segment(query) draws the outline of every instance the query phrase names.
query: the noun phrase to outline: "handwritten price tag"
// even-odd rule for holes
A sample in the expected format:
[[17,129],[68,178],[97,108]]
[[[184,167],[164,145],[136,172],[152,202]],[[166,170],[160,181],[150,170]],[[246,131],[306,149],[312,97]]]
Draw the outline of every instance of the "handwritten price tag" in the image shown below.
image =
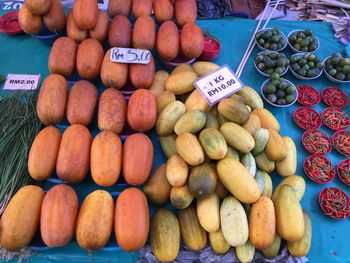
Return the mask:
[[201,94],[205,97],[208,102],[210,106],[212,106],[217,103],[222,99],[227,97],[240,90],[244,85],[228,66],[229,65],[224,65],[224,66],[215,71],[204,76],[196,80],[194,84]]
[[147,50],[138,49],[126,48],[112,48],[112,50],[110,56],[110,61],[113,62],[123,63],[142,64],[148,64],[150,61],[151,52]]
[[34,90],[38,87],[41,76],[40,74],[36,75],[24,74],[8,74],[7,77],[6,81],[3,88],[5,90]]

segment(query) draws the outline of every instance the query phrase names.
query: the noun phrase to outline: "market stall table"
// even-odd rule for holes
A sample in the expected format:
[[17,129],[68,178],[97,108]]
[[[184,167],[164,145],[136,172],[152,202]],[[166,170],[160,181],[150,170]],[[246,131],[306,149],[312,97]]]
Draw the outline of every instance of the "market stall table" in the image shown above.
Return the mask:
[[[283,108],[276,108],[265,103],[265,107],[273,113],[281,124],[281,133],[290,136],[296,143],[298,154],[298,163],[297,174],[303,176],[307,184],[306,192],[301,202],[303,208],[311,215],[313,226],[313,240],[310,253],[307,255],[311,262],[348,262],[350,258],[349,246],[347,241],[350,235],[350,223],[349,219],[338,221],[323,215],[318,203],[318,196],[320,191],[327,186],[335,186],[350,194],[350,189],[341,182],[337,177],[330,183],[326,185],[318,185],[307,178],[303,171],[302,164],[304,159],[309,155],[302,145],[301,138],[304,131],[295,124],[292,117],[294,110],[302,105],[297,103],[291,107]],[[50,47],[27,35],[12,37],[0,34],[0,55],[1,59],[0,74],[5,76],[9,73],[34,74],[42,73],[42,80],[49,74],[47,66],[47,59],[50,51]],[[248,44],[257,21],[245,19],[221,19],[219,20],[207,20],[197,21],[204,32],[210,34],[221,41],[221,54],[214,62],[220,65],[227,64],[235,71]],[[127,253],[120,250],[101,250],[91,254],[81,249],[75,241],[67,246],[37,252],[35,256],[30,259],[34,262],[59,261],[84,262],[134,262],[138,259],[139,253]],[[316,54],[322,59],[336,52],[342,52],[343,46],[334,39],[331,24],[315,22],[271,21],[269,26],[278,28],[286,34],[295,29],[302,29],[311,28],[322,44]],[[260,93],[260,86],[266,79],[257,72],[253,64],[255,56],[259,51],[257,46],[251,56],[241,77],[244,84],[252,87]],[[323,75],[318,80],[306,81],[297,80],[289,71],[284,77],[296,84],[310,84],[320,92],[324,88],[331,85],[341,87],[349,97],[350,95],[350,85],[337,85],[331,82]],[[89,177],[82,183],[73,186],[77,191],[81,202],[87,194],[98,188]],[[156,134],[153,130],[150,134],[155,148],[155,158],[153,169],[166,161],[159,144]],[[345,158],[333,149],[326,157],[330,159],[334,167]],[[275,186],[283,179],[274,172],[271,176]],[[321,101],[314,109],[320,113],[327,106]],[[331,136],[333,132],[323,125],[320,130]],[[114,192],[121,191],[124,187],[114,186],[107,189]],[[164,67],[158,58],[156,62],[157,70]],[[54,185],[47,182],[43,184],[44,189],[48,189]],[[100,94],[104,89],[100,82],[98,87]],[[344,110],[349,116],[350,108],[348,105]],[[285,51],[289,57],[292,53],[287,47]],[[97,133],[92,132],[93,137]],[[155,211],[151,207],[151,212]]]

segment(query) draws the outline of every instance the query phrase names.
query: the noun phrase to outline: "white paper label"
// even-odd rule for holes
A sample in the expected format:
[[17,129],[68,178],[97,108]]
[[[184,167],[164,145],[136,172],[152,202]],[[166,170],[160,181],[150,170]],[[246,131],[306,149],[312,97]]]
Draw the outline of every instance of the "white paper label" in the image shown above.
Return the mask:
[[225,65],[217,70],[199,78],[194,83],[195,86],[201,94],[205,97],[208,102],[210,106],[212,106],[217,103],[222,99],[227,97],[240,90],[244,85],[228,66],[229,65]]
[[36,75],[24,74],[8,74],[7,77],[6,81],[3,88],[5,90],[34,90],[38,87],[41,76],[40,74]]
[[148,64],[150,61],[151,52],[147,50],[138,49],[126,48],[122,48],[116,47],[111,49],[110,60],[112,62],[124,63],[141,64]]

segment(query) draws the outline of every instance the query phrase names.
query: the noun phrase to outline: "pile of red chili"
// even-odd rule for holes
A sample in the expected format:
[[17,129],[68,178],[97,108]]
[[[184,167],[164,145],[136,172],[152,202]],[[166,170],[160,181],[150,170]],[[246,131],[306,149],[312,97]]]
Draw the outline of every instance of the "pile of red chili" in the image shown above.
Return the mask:
[[350,214],[350,200],[348,196],[341,190],[337,188],[333,187],[329,187],[322,190],[319,196],[319,202],[320,206],[326,215],[336,219],[343,219],[347,218]]
[[350,159],[347,159],[342,161],[338,164],[337,169],[338,175],[340,179],[345,185],[350,186]]
[[320,184],[324,184],[329,182],[333,180],[335,176],[335,170],[330,161],[326,158],[322,156],[316,155],[312,155],[305,159],[303,165],[304,170],[307,176],[313,181]]
[[350,125],[350,120],[346,113],[344,112],[340,109],[339,108],[329,107],[324,110],[322,114],[322,119],[325,125],[329,128],[336,131],[340,130],[345,129]]
[[302,138],[302,142],[304,146],[305,149],[312,154],[317,155],[324,155],[330,152],[332,148],[330,139],[329,138],[326,134],[318,130],[308,130],[303,134]]
[[321,97],[319,93],[316,89],[311,86],[307,85],[299,85],[298,87],[297,85],[298,95],[298,99],[297,99],[299,103],[305,106],[313,106],[319,103],[321,99]]
[[294,111],[293,117],[296,124],[301,128],[305,130],[316,129],[320,127],[322,123],[322,120],[320,115],[314,110],[310,108],[304,107],[300,107]]
[[348,102],[348,98],[346,94],[341,90],[335,87],[326,87],[322,92],[322,98],[325,103],[329,106],[332,107],[343,108],[347,106]]
[[340,153],[346,156],[350,156],[350,132],[345,130],[341,130],[337,132],[336,132],[332,137],[333,144],[335,149]]

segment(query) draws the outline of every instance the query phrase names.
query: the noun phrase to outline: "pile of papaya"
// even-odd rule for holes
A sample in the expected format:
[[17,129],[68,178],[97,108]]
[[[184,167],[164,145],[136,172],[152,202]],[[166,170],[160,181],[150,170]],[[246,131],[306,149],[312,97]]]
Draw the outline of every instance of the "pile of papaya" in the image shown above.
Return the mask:
[[[149,201],[157,205],[163,205],[169,201],[178,210],[177,215],[168,210],[161,209],[151,218],[150,240],[153,253],[161,261],[175,260],[179,250],[180,236],[188,248],[196,251],[204,248],[208,241],[215,252],[221,254],[226,252],[234,246],[240,262],[252,262],[256,248],[268,258],[275,258],[278,254],[282,238],[286,240],[289,252],[294,256],[304,256],[308,253],[311,243],[311,219],[300,205],[305,189],[305,182],[302,177],[295,175],[297,163],[296,146],[290,137],[280,135],[280,126],[277,120],[268,110],[263,108],[263,102],[255,90],[247,86],[231,96],[222,100],[212,108],[193,85],[194,80],[217,69],[218,65],[208,62],[197,62],[191,65],[185,64],[177,66],[165,81],[164,86],[165,90],[157,96],[158,116],[155,129],[160,138],[160,143],[168,162],[159,166],[145,184],[144,191]],[[269,174],[274,171],[285,178],[275,190]]]

